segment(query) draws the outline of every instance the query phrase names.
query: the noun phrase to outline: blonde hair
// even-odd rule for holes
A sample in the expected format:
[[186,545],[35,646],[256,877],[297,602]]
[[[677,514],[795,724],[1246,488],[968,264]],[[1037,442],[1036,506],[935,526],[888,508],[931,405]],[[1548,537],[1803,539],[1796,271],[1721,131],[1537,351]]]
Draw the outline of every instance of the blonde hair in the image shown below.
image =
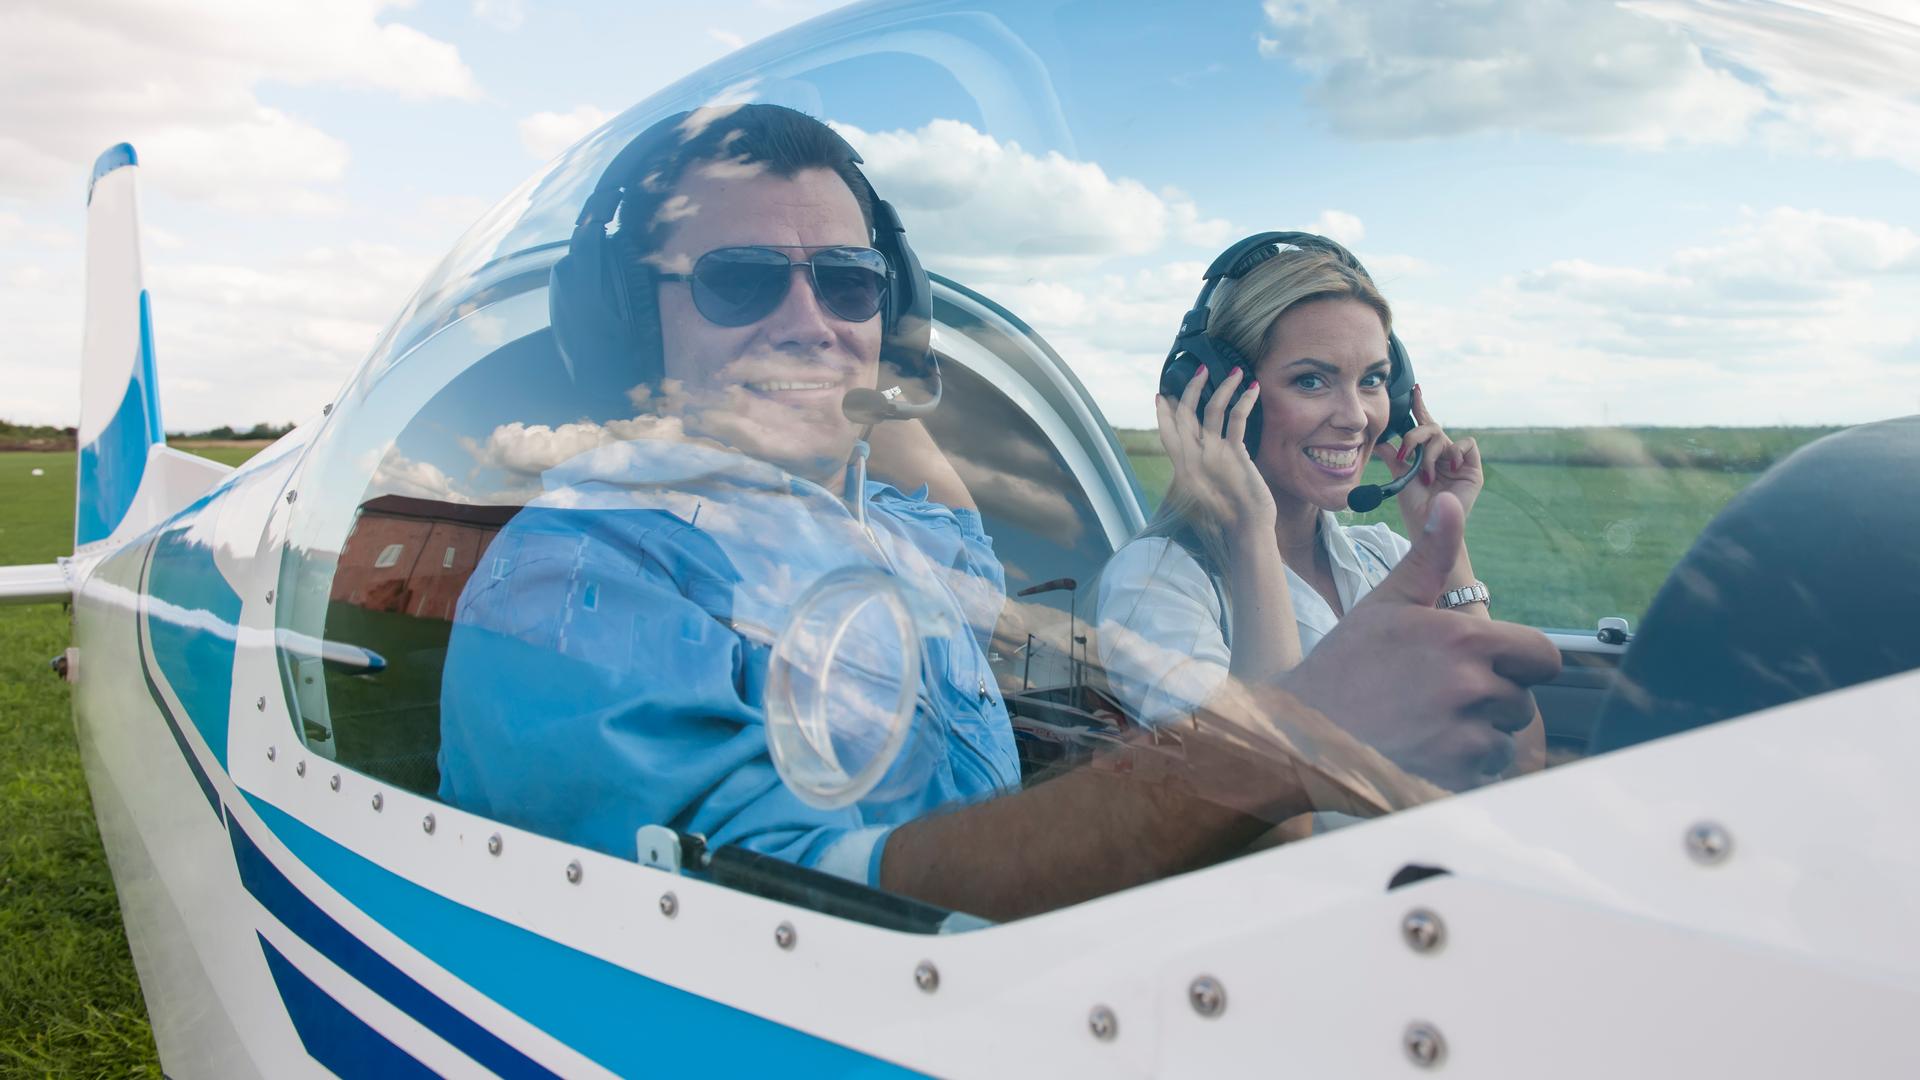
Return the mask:
[[[1378,315],[1387,334],[1392,332],[1392,311],[1386,300],[1366,274],[1329,251],[1312,248],[1286,248],[1237,279],[1224,279],[1216,289],[1211,305],[1208,334],[1227,343],[1249,364],[1249,374],[1267,350],[1271,335],[1281,316],[1305,302],[1348,298],[1366,305]],[[1165,537],[1193,551],[1211,573],[1224,573],[1228,554],[1220,537],[1192,527],[1187,515],[1194,501],[1176,485],[1168,491],[1162,503],[1139,535]]]

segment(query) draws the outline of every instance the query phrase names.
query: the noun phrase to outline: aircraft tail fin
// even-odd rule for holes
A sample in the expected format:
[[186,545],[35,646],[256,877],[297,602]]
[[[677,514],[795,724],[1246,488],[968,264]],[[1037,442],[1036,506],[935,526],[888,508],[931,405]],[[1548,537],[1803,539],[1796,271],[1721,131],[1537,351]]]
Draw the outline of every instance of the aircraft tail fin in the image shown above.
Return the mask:
[[159,410],[150,303],[144,283],[136,186],[137,158],[131,145],[123,143],[106,150],[95,164],[88,190],[85,323],[83,341],[76,492],[75,551],[110,538],[131,509],[145,473],[151,447],[165,443]]

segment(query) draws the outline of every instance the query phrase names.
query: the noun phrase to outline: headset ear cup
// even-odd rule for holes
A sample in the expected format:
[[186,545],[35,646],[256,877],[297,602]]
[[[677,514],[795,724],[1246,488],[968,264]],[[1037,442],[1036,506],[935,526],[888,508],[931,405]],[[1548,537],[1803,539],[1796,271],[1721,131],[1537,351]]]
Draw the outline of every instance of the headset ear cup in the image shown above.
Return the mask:
[[1396,334],[1389,334],[1389,355],[1391,363],[1388,389],[1390,404],[1389,420],[1377,442],[1384,443],[1411,430],[1416,424],[1412,411],[1412,399],[1415,379],[1408,352]]
[[908,240],[892,206],[876,196],[873,200],[876,228],[876,245],[888,263],[888,295],[883,311],[883,338],[882,357],[905,377],[924,379],[937,400],[940,391],[938,369],[931,348],[931,292],[929,278]]
[[[1236,367],[1243,369],[1242,379],[1227,407],[1235,406],[1255,376],[1254,365],[1229,343],[1219,338],[1209,338],[1218,359],[1217,366],[1210,375],[1208,389],[1202,400],[1204,404],[1213,392]],[[1257,454],[1263,427],[1263,419],[1259,401],[1257,398],[1248,415],[1244,433],[1244,440],[1250,457]]]
[[625,336],[631,344],[629,355],[633,358],[635,382],[657,390],[664,377],[664,346],[658,300],[658,280],[650,265],[620,266],[613,267],[612,286],[625,301]]

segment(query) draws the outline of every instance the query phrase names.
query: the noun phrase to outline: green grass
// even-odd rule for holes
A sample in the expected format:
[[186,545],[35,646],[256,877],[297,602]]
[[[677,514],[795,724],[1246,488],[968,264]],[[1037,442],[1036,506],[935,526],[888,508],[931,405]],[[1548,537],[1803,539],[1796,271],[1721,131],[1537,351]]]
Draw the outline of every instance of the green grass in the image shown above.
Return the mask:
[[[84,780],[71,719],[68,686],[51,673],[46,662],[69,644],[68,614],[59,606],[0,607],[0,1077],[89,1077],[160,1076],[154,1042]],[[0,453],[0,565],[47,562],[71,550],[75,455],[71,451]],[[206,449],[206,456],[237,465],[258,448],[226,446]]]

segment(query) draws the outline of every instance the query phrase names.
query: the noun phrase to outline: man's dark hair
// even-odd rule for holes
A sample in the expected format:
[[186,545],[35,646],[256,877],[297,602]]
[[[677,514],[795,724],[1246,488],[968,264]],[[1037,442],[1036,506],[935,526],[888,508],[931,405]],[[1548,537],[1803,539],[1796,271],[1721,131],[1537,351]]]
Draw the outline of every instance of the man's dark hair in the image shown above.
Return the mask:
[[778,177],[789,178],[806,169],[825,168],[840,176],[855,197],[870,237],[874,229],[874,213],[869,186],[858,168],[858,154],[822,121],[787,107],[767,104],[750,104],[736,107],[695,110],[666,118],[635,139],[628,149],[638,152],[638,160],[613,166],[625,169],[619,229],[611,238],[616,252],[631,265],[661,249],[674,224],[671,215],[661,212],[690,169],[705,161],[735,166],[757,166]]

